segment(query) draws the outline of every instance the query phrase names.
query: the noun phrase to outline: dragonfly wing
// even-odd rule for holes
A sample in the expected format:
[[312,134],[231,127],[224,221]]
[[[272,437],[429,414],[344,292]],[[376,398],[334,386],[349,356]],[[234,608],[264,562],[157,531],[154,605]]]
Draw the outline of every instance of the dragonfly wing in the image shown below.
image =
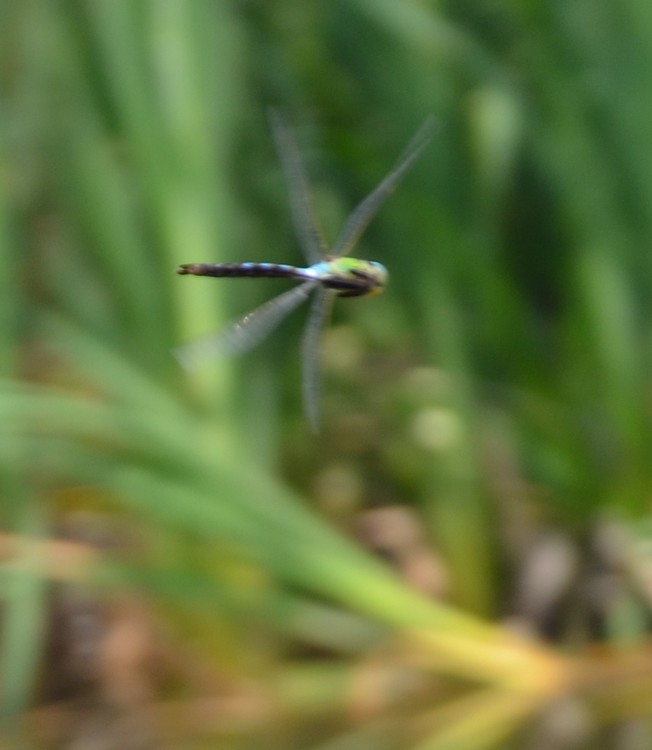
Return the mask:
[[290,127],[278,111],[271,109],[269,115],[277,148],[285,176],[290,198],[291,212],[296,234],[306,258],[311,265],[322,261],[327,253],[327,246],[314,209],[312,194],[304,163]]
[[331,309],[335,294],[320,287],[315,296],[303,337],[302,348],[303,383],[303,395],[304,407],[308,421],[314,432],[319,432],[319,411],[318,406],[320,386],[320,344],[322,331]]
[[431,137],[434,125],[434,119],[430,116],[422,125],[402,153],[394,166],[387,175],[367,197],[355,208],[348,218],[334,246],[332,253],[334,257],[347,256],[381,206],[407,172],[414,164],[428,144]]
[[207,360],[240,354],[253,348],[263,341],[283,320],[306,299],[316,285],[315,282],[307,282],[291,289],[244,315],[218,334],[200,338],[183,345],[173,350],[173,354],[185,369],[193,370]]

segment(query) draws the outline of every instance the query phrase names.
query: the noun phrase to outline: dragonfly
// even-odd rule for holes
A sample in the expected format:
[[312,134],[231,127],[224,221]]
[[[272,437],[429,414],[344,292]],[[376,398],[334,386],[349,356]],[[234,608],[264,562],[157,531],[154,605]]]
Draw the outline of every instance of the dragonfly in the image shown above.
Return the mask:
[[304,409],[309,424],[314,432],[319,432],[318,396],[320,388],[319,366],[321,333],[327,321],[335,297],[377,296],[384,291],[389,275],[385,266],[379,262],[359,259],[349,255],[379,208],[420,156],[430,140],[433,128],[432,118],[428,118],[418,130],[389,172],[350,214],[332,248],[328,247],[315,211],[308,175],[292,130],[283,116],[278,111],[271,111],[270,118],[275,142],[289,193],[291,216],[297,238],[308,265],[304,267],[285,264],[264,262],[184,263],[178,267],[177,273],[182,275],[241,278],[264,277],[291,279],[301,283],[242,316],[221,332],[184,344],[173,351],[183,368],[194,370],[207,359],[243,353],[257,346],[293,311],[314,294],[302,341],[302,390]]

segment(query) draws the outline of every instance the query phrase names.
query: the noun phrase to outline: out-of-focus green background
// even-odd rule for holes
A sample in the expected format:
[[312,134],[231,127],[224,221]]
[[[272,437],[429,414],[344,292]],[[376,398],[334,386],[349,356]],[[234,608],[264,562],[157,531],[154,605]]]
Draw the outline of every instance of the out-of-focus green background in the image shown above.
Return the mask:
[[[652,140],[652,8],[647,0],[469,0],[450,2],[406,0],[1,0],[0,10],[0,746],[14,749],[274,748],[278,750],[427,750],[589,748],[644,750],[652,746],[651,570]],[[339,301],[323,347],[322,433],[312,437],[300,409],[299,345],[303,311],[296,314],[258,351],[186,374],[170,355],[172,347],[215,329],[287,287],[286,282],[181,278],[173,272],[182,261],[301,261],[266,112],[278,106],[293,120],[327,235],[332,241],[349,211],[384,175],[421,121],[434,114],[437,129],[428,149],[366,233],[356,253],[389,266],[392,283],[383,298]]]

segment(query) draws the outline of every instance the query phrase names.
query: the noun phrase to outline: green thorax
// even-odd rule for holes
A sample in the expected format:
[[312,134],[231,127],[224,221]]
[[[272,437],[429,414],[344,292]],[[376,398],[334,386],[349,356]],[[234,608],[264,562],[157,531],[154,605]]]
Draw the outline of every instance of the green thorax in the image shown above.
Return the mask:
[[351,296],[376,295],[382,292],[388,281],[388,271],[381,263],[349,257],[341,257],[316,264],[307,269],[309,277],[316,278],[324,287],[338,291],[339,296]]

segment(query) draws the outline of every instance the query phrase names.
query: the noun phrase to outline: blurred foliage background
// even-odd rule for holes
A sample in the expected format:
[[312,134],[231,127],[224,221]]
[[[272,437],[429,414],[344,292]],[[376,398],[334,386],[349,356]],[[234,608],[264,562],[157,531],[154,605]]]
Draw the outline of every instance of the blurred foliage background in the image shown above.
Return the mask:
[[[3,0],[0,4],[0,593],[0,746],[10,748],[308,748],[316,750],[518,748],[608,748],[636,750],[652,747],[651,548],[652,164],[652,6],[643,0],[462,0],[334,0],[326,4],[293,0]],[[392,284],[381,299],[341,300],[324,341],[323,431],[312,437],[300,409],[299,312],[260,351],[189,374],[178,370],[171,348],[220,326],[281,290],[283,282],[179,278],[173,270],[181,262],[261,260],[294,263],[300,259],[266,115],[269,105],[289,112],[313,179],[317,206],[331,240],[352,207],[379,181],[425,116],[438,120],[432,144],[366,233],[357,253],[388,265]]]

